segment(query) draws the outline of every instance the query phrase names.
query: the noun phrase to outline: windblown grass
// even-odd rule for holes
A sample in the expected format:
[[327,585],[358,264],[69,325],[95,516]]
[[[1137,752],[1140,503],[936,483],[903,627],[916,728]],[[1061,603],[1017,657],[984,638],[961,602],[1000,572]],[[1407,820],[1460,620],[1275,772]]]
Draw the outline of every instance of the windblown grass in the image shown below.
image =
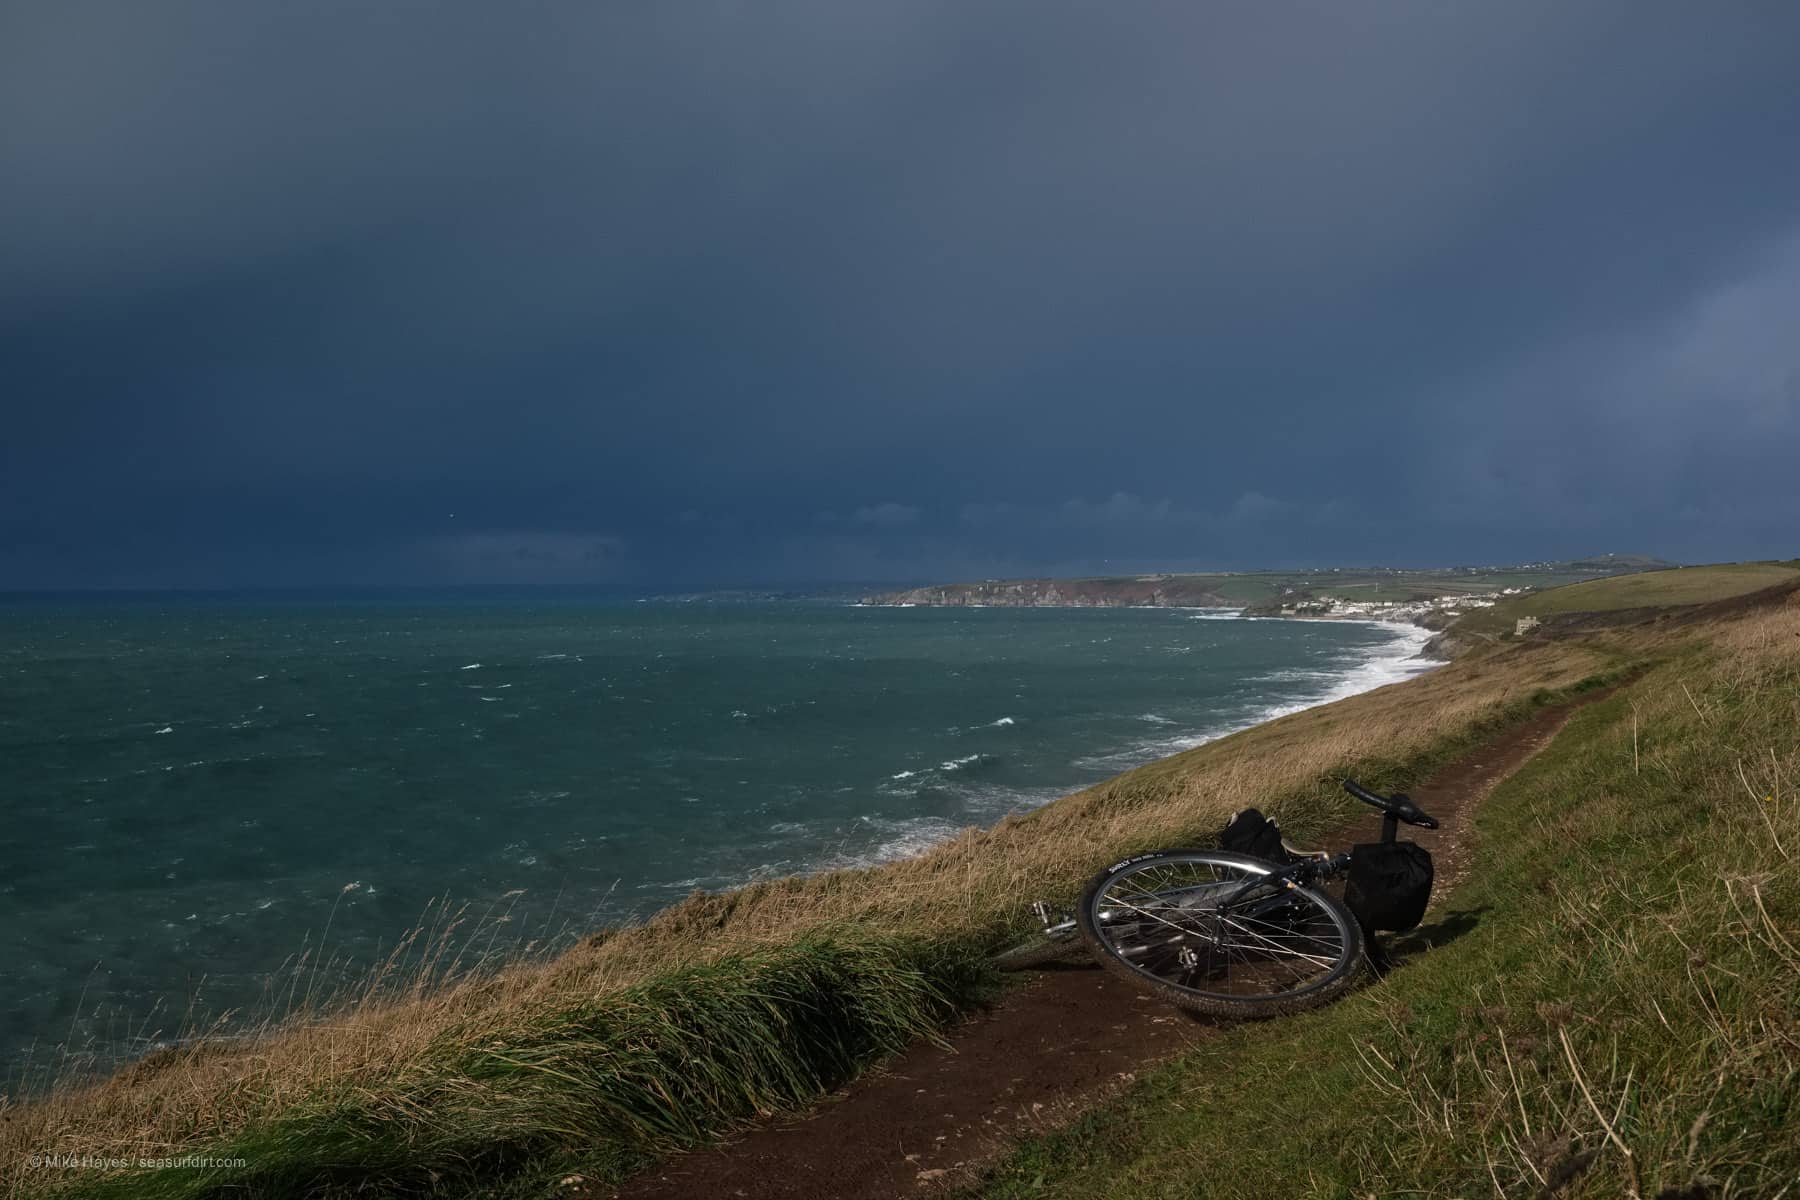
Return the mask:
[[[1580,644],[1516,646],[1471,656],[1421,678],[1275,721],[1145,767],[989,829],[971,829],[919,858],[883,867],[767,882],[719,895],[696,895],[636,927],[599,932],[562,956],[460,979],[383,983],[288,1021],[273,1021],[248,1041],[204,1041],[90,1085],[72,1081],[47,1094],[0,1104],[0,1181],[8,1195],[333,1195],[363,1184],[398,1194],[424,1194],[481,1177],[490,1188],[533,1180],[574,1156],[606,1179],[647,1155],[722,1132],[759,1111],[796,1105],[878,1057],[897,1037],[940,1025],[974,994],[968,965],[1022,924],[1029,899],[1069,897],[1094,869],[1130,850],[1193,841],[1214,832],[1234,809],[1256,803],[1303,837],[1341,824],[1352,806],[1335,784],[1349,770],[1376,787],[1404,787],[1469,745],[1570,688],[1594,684],[1631,667],[1637,653],[1613,638]],[[742,1096],[715,1082],[704,1096],[686,1089],[674,1067],[638,1074],[620,1069],[619,1048],[658,1031],[695,1054],[714,1034],[720,1028],[721,1063],[778,1043],[791,1058],[766,1062]],[[824,1049],[810,1049],[794,1034],[825,1011],[825,996],[914,975],[927,987],[907,1016],[869,1015]],[[214,1179],[191,1172],[30,1171],[27,1155],[229,1156],[235,1148],[253,1167]],[[791,979],[793,971],[820,984],[732,992],[732,978]],[[693,1008],[683,997],[721,992],[717,1008]]]
[[984,975],[969,959],[928,943],[852,937],[807,937],[789,946],[731,955],[600,997],[569,996],[562,1006],[537,1011],[527,1023],[450,1028],[378,1090],[354,1086],[324,1087],[272,1119],[245,1129],[208,1152],[246,1165],[222,1170],[165,1170],[113,1177],[86,1189],[86,1194],[171,1200],[216,1196],[352,1194],[377,1183],[386,1195],[465,1195],[503,1180],[518,1194],[535,1194],[571,1173],[615,1176],[657,1154],[706,1141],[720,1126],[812,1101],[868,1061],[931,1034],[980,995]]
[[1577,716],[1556,742],[1488,798],[1480,817],[1481,845],[1471,880],[1411,942],[1413,960],[1383,982],[1327,1010],[1276,1024],[1236,1029],[1150,1075],[1120,1100],[1060,1134],[1026,1145],[970,1195],[988,1198],[1473,1196],[1705,1200],[1792,1195],[1800,1170],[1800,700],[1800,597],[1780,608],[1689,631],[1688,646],[1663,639],[1664,664]]

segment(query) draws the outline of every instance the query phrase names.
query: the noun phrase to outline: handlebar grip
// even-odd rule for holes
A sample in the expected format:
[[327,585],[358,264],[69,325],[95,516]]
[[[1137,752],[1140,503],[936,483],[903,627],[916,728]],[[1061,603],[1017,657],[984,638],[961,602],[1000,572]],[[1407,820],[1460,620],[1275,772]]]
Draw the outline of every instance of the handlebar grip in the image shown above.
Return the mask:
[[1384,797],[1360,786],[1347,777],[1343,782],[1345,790],[1356,797],[1409,824],[1430,829],[1439,828],[1438,822],[1420,809],[1407,795],[1399,794],[1389,797]]

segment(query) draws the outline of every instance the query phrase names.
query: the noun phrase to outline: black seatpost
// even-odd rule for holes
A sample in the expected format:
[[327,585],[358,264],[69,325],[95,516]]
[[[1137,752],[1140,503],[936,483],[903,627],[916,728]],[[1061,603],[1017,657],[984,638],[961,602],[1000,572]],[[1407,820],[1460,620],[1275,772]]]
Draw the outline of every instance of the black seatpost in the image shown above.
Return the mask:
[[1385,844],[1396,842],[1399,818],[1391,812],[1384,812],[1381,842]]

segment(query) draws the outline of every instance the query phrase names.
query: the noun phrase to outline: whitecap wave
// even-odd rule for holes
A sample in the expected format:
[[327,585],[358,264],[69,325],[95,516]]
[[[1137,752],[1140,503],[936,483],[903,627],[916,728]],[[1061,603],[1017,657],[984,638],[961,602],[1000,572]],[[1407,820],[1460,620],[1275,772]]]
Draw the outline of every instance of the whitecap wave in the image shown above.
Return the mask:
[[[1278,683],[1297,682],[1309,682],[1332,678],[1335,673],[1331,671],[1317,668],[1292,668],[1269,672],[1254,677],[1254,682],[1274,682]],[[1360,657],[1355,657],[1348,661],[1360,663]]]
[[[1077,758],[1075,765],[1083,768],[1121,771],[1197,747],[1261,723],[1408,679],[1442,663],[1418,657],[1434,634],[1422,627],[1377,621],[1356,622],[1391,633],[1388,644],[1355,654],[1335,669],[1303,668],[1275,672],[1259,677],[1258,682],[1286,682],[1315,685],[1296,695],[1211,727],[1143,741],[1113,752]],[[1140,719],[1151,720],[1157,714],[1146,714]]]
[[918,855],[955,836],[960,829],[956,824],[942,817],[887,818],[863,816],[856,823],[865,834],[872,834],[878,839],[873,847],[863,851],[840,854],[827,861],[820,869],[825,870],[874,866]]
[[1249,724],[1255,724],[1400,682],[1441,665],[1441,661],[1419,657],[1434,633],[1420,626],[1371,621],[1360,623],[1392,633],[1390,642],[1367,656],[1352,661],[1344,671],[1321,673],[1320,681],[1326,685],[1314,694],[1288,702],[1274,704],[1260,711]]
[[[716,889],[797,872],[808,873],[874,866],[920,855],[951,839],[967,826],[990,824],[1011,811],[1036,809],[1083,785],[1078,774],[1065,785],[1031,789],[983,781],[982,764],[1002,761],[992,753],[975,753],[893,772],[874,789],[883,795],[904,798],[908,806],[923,806],[925,797],[935,812],[911,816],[869,814],[852,818],[832,830],[825,824],[782,821],[767,825],[767,843],[747,848],[766,860],[752,868],[719,864],[720,873],[667,883],[639,885],[644,889],[678,891],[698,886]],[[1119,750],[1078,759],[1072,765],[1082,771],[1111,774],[1210,742],[1249,726],[1411,677],[1438,664],[1415,657],[1432,635],[1427,630],[1388,623],[1366,622],[1391,635],[1384,643],[1355,651],[1339,663],[1326,658],[1316,667],[1273,672],[1257,682],[1275,685],[1256,690],[1280,698],[1258,709],[1243,709],[1207,728],[1184,729],[1179,720],[1154,711],[1137,715],[1154,735]],[[992,728],[1018,723],[1009,715],[979,727]]]

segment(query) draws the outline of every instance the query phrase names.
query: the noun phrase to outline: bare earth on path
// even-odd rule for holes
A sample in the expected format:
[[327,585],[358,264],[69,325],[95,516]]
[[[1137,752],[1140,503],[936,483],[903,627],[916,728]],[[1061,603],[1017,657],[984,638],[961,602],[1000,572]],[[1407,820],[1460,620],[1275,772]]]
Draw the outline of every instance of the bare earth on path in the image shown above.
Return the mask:
[[[918,1043],[804,1115],[762,1126],[721,1147],[679,1155],[634,1178],[615,1194],[621,1200],[873,1200],[926,1195],[969,1180],[978,1169],[995,1160],[1018,1138],[1061,1126],[1135,1076],[1212,1034],[1213,1030],[1104,971],[1052,969],[949,1032],[947,1046]],[[1539,711],[1530,720],[1454,762],[1410,793],[1422,808],[1441,822],[1438,831],[1411,829],[1407,833],[1432,852],[1439,873],[1435,896],[1447,895],[1469,870],[1468,817],[1495,786],[1553,740],[1575,708],[1603,697],[1610,689]],[[1328,840],[1331,847],[1378,838],[1380,818],[1373,814]]]

